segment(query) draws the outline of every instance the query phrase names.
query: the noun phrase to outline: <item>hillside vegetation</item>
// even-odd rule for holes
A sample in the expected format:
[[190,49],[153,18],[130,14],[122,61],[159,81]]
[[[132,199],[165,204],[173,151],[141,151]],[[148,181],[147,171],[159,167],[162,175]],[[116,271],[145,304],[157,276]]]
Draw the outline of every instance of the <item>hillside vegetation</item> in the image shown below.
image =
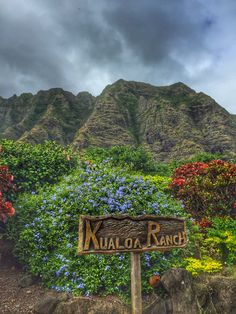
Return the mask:
[[70,144],[77,151],[92,146],[101,147],[112,147],[116,145],[141,145],[154,155],[156,160],[167,161],[183,158],[188,158],[201,152],[217,153],[226,154],[230,156],[236,154],[236,122],[235,115],[230,114],[210,97],[202,93],[197,93],[183,83],[177,83],[169,86],[157,87],[143,83],[120,80],[111,85],[108,85],[97,98],[86,92],[80,93],[76,96],[59,88],[51,89],[47,91],[39,91],[36,95],[24,94],[6,99],[0,98],[0,137],[30,143],[41,143],[45,140],[54,140],[63,145]]

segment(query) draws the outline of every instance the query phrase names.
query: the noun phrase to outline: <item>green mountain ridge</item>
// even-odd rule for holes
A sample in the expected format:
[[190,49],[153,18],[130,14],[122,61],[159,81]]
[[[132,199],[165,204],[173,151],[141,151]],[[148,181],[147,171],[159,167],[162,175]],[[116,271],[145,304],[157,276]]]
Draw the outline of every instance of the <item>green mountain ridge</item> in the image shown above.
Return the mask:
[[194,154],[204,151],[214,153],[236,154],[236,116],[229,113],[210,97],[203,93],[197,93],[186,85],[180,82],[167,86],[156,87],[145,83],[130,81],[119,80],[113,84],[107,86],[97,98],[85,91],[75,95],[60,88],[55,88],[44,91],[40,91],[35,95],[25,93],[19,96],[15,95],[8,99],[0,98],[0,137],[34,143],[39,143],[45,140],[54,140],[63,145],[71,144],[75,149],[85,148],[90,146],[107,147],[115,145],[143,145],[159,160],[169,160],[189,157]]

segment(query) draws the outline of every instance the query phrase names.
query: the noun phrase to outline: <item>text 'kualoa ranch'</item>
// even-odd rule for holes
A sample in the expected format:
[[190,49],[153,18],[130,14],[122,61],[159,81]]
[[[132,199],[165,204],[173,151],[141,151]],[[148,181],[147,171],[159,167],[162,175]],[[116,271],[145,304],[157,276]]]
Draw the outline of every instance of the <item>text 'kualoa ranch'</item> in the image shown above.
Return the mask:
[[182,247],[186,245],[187,241],[187,237],[185,227],[181,230],[171,230],[172,232],[163,234],[162,229],[162,224],[158,222],[149,220],[145,222],[146,232],[143,232],[139,237],[138,233],[140,233],[137,227],[137,236],[126,236],[121,232],[121,236],[115,236],[113,235],[107,236],[107,232],[102,232],[103,225],[104,221],[100,220],[100,221],[93,222],[93,226],[90,220],[85,220],[84,222],[83,239],[80,250],[85,253],[93,250],[95,253],[100,251],[104,252],[121,251],[148,251],[158,249],[166,249],[176,247]]

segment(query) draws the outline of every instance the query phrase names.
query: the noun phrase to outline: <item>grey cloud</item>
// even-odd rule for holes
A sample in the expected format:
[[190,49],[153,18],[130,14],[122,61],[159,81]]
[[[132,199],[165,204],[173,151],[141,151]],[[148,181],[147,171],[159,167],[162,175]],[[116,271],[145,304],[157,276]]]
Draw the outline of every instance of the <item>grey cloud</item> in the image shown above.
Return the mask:
[[[206,25],[206,21],[210,19],[205,12],[202,5],[195,6],[193,1],[149,1],[149,6],[145,2],[130,0],[125,4],[121,1],[117,1],[111,9],[106,11],[105,16],[112,28],[119,32],[124,39],[127,46],[132,50],[134,54],[139,55],[144,63],[155,63],[170,58],[170,53],[172,49],[185,48],[185,53],[189,53],[196,52],[202,49],[206,49],[202,39],[206,35],[201,32],[206,30],[211,24]],[[193,8],[189,6],[189,2],[193,4],[195,8],[195,12],[198,16],[198,20],[195,19],[192,10]]]
[[[15,93],[26,92],[60,86],[75,93],[86,89],[97,95],[105,85],[114,81],[119,78],[130,80],[144,81],[157,85],[165,85],[182,80],[193,88],[209,92],[211,96],[219,96],[219,92],[213,86],[219,86],[220,80],[230,78],[232,83],[232,74],[235,69],[236,64],[232,57],[236,51],[236,47],[231,45],[228,50],[232,52],[231,57],[227,57],[225,46],[236,42],[234,33],[230,31],[230,24],[236,27],[235,18],[235,2],[230,0],[217,2],[218,6],[214,0],[205,1],[201,0],[150,0],[146,1],[136,0],[120,1],[114,0],[72,0],[68,1],[60,0],[25,0],[20,7],[18,0],[13,0],[1,3],[0,18],[0,65],[1,69],[0,84],[0,95],[7,97]],[[232,88],[228,90],[230,94],[226,100],[236,101]],[[228,66],[231,59],[232,65]],[[215,84],[210,84],[210,80]]]

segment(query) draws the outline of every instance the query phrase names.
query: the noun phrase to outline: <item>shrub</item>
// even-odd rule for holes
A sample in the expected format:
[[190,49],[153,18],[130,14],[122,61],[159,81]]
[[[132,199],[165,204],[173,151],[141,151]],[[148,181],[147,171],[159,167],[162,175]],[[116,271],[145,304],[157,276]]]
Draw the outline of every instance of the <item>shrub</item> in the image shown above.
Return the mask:
[[171,179],[169,177],[157,175],[145,175],[147,176],[143,176],[143,180],[146,181],[148,181],[155,185],[157,189],[162,191],[169,192],[169,184],[171,183]]
[[207,229],[207,233],[204,242],[206,246],[206,251],[211,252],[216,258],[220,259],[222,263],[229,265],[235,264],[236,260],[236,220],[229,218],[216,218],[212,220],[212,226]]
[[[62,291],[71,291],[75,294],[81,294],[85,295],[94,294],[104,295],[109,294],[119,294],[124,296],[129,294],[130,280],[129,254],[77,256],[77,240],[79,218],[81,214],[89,214],[96,215],[126,213],[131,215],[148,214],[183,216],[184,214],[181,204],[170,196],[158,190],[156,186],[150,182],[145,182],[141,177],[133,177],[117,169],[111,169],[107,162],[98,167],[88,162],[72,175],[65,177],[60,184],[42,189],[35,194],[25,194],[20,196],[16,216],[9,226],[11,236],[16,242],[16,253],[33,274],[41,276],[46,286]],[[156,271],[162,272],[182,257],[179,249],[163,254],[158,252],[146,253],[142,255],[143,285],[144,292],[151,288],[148,284],[148,278]]]
[[205,219],[199,222],[193,224],[191,235],[189,238],[189,255],[183,262],[178,265],[184,267],[194,275],[197,275],[202,272],[218,272],[225,266],[230,266],[235,265],[236,259],[236,220],[225,217],[217,217],[210,220]]
[[93,147],[87,150],[85,154],[86,158],[99,162],[104,161],[102,160],[110,159],[111,164],[115,166],[122,166],[126,167],[132,171],[136,171],[151,172],[156,170],[155,163],[151,154],[141,146],[136,147],[128,146],[114,146],[111,148],[97,148]]
[[187,258],[185,259],[186,265],[186,270],[192,273],[194,276],[204,272],[211,273],[219,272],[222,268],[222,264],[219,262],[211,258],[211,257],[206,256],[201,259],[191,258],[193,257]]
[[62,176],[69,173],[76,165],[76,156],[71,153],[70,149],[64,148],[55,142],[47,141],[42,144],[34,145],[6,140],[0,140],[0,158],[2,164],[7,164],[14,174],[15,180],[19,191],[30,191],[37,188],[37,187],[46,183],[55,183]]
[[8,168],[7,166],[0,166],[0,217],[3,222],[5,222],[6,218],[7,217],[11,217],[14,215],[15,211],[13,207],[11,202],[7,199],[7,194],[8,196],[15,190],[15,186],[13,183],[13,175],[9,173]]
[[172,182],[170,186],[175,196],[183,202],[187,211],[191,213],[195,218],[200,219],[207,216],[218,216],[229,215],[234,206],[236,195],[236,165],[219,160],[214,160],[206,163],[202,162],[197,162],[186,164],[176,169],[172,177]]

